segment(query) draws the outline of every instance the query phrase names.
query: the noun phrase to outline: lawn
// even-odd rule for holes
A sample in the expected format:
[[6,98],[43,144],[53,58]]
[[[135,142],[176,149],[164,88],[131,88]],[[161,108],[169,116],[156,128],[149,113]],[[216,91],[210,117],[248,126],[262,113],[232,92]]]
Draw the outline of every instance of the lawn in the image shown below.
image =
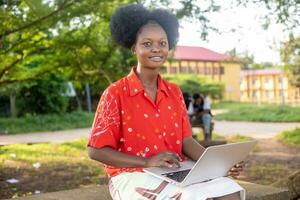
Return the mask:
[[240,121],[246,121],[267,122],[300,122],[300,107],[294,107],[286,105],[262,104],[259,105],[257,104],[241,103],[227,102],[217,103],[212,105],[213,109],[227,109],[228,112],[216,115],[215,118],[217,120]]
[[[3,198],[10,198],[39,193],[70,189],[79,187],[82,185],[96,184],[105,180],[105,175],[100,164],[88,158],[86,150],[86,139],[81,139],[76,141],[62,144],[46,144],[48,143],[29,145],[12,145],[0,147],[0,196]],[[7,180],[11,180],[14,179],[20,181],[14,184],[8,183]]]
[[82,112],[72,112],[74,113],[53,114],[39,115],[33,116],[29,116],[18,118],[0,118],[0,134],[12,134],[25,133],[36,132],[49,131],[62,130],[79,128],[83,128],[90,127],[93,121],[94,113]]

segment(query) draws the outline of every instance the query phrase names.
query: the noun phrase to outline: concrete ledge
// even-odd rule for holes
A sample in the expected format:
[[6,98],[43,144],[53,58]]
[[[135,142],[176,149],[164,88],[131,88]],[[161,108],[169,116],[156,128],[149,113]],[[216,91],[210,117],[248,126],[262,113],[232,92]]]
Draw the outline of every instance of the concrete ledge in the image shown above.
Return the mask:
[[[26,197],[17,198],[17,200],[112,200],[109,193],[107,185],[99,185],[97,186],[89,186],[76,189],[61,191],[42,194]],[[242,181],[238,181],[241,186],[245,188],[247,192],[247,196],[246,200],[286,200],[290,199],[290,193],[285,189],[281,189],[269,186],[260,185]]]
[[242,187],[246,189],[246,200],[289,200],[290,198],[290,193],[288,190],[288,189],[281,188],[277,188],[270,186],[262,185],[251,183],[250,182],[238,181],[238,182]]
[[17,198],[17,200],[112,200],[109,193],[107,185],[98,185],[96,186],[91,186],[83,187],[75,189],[62,191],[53,192],[41,194],[25,197]]

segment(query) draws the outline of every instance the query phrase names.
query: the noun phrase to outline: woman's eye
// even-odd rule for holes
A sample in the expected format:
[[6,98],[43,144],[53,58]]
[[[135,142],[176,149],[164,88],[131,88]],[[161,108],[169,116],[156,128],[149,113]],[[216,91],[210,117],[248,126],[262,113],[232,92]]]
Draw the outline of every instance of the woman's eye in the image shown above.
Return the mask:
[[151,43],[149,42],[145,42],[142,44],[146,47],[150,47],[151,45]]
[[161,47],[162,45],[163,47],[167,45],[167,42],[166,41],[162,41],[161,43]]

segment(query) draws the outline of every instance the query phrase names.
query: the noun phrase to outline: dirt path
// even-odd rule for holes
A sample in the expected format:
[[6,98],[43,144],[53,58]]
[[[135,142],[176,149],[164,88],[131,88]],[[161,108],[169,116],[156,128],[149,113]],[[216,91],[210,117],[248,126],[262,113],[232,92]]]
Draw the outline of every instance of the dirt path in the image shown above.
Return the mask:
[[257,183],[264,184],[276,184],[280,180],[284,179],[296,171],[300,169],[300,148],[296,147],[288,146],[283,144],[275,138],[270,138],[268,139],[259,139],[257,145],[254,150],[248,158],[246,163],[245,170],[241,177],[241,179]]

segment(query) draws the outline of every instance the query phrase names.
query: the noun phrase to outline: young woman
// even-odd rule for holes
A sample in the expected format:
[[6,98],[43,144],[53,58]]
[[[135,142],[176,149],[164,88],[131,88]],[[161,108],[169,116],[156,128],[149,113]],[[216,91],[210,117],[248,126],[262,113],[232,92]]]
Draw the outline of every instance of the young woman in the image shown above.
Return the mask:
[[[159,9],[150,11],[138,4],[130,4],[119,8],[112,17],[110,26],[113,39],[119,44],[131,50],[137,59],[137,66],[133,67],[129,75],[109,86],[102,95],[96,113],[88,145],[88,153],[91,158],[104,164],[104,168],[109,177],[109,187],[112,198],[128,200],[143,199],[182,199],[206,199],[210,198],[223,199],[244,199],[244,190],[230,178],[224,177],[209,182],[196,184],[183,188],[175,186],[143,172],[144,167],[165,167],[172,168],[180,166],[180,161],[187,159],[197,160],[204,151],[203,147],[191,137],[192,133],[182,95],[179,87],[164,80],[159,74],[159,70],[167,58],[169,50],[175,47],[178,37],[178,22],[175,16],[165,10]],[[228,174],[232,176],[238,176],[243,167],[236,164]]]

